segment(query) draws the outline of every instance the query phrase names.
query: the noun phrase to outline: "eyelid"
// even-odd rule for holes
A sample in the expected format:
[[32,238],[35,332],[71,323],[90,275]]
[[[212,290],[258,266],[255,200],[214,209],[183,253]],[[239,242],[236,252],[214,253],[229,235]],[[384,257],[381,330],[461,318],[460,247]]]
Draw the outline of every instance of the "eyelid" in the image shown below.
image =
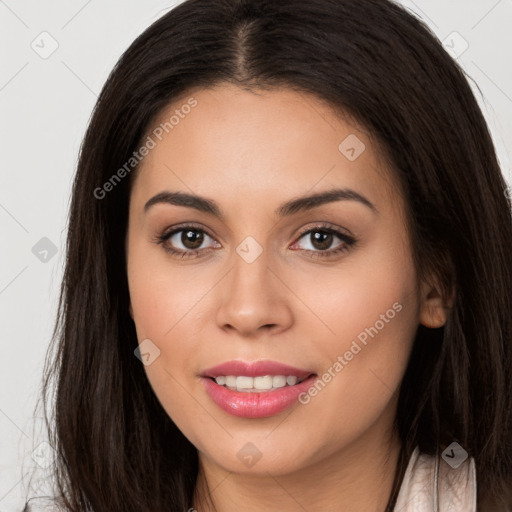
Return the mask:
[[334,248],[324,250],[300,249],[292,249],[307,253],[309,257],[314,258],[329,260],[329,258],[333,259],[343,253],[352,249],[358,245],[358,239],[351,234],[349,230],[340,227],[327,222],[320,221],[311,226],[302,228],[299,234],[291,245],[290,248],[299,243],[304,236],[311,233],[323,231],[329,233],[340,240],[340,244]]
[[[319,230],[322,229],[331,230],[336,232],[340,232],[350,238],[354,238],[353,234],[345,228],[323,221],[316,221],[318,222],[313,222],[308,226],[301,228],[297,235],[296,234],[294,243],[301,237],[315,229]],[[216,240],[216,237],[211,234],[208,229],[201,225],[193,222],[186,223],[180,224],[165,229],[158,233],[158,237],[169,237],[177,232],[191,228],[203,232],[211,238]]]
[[305,234],[312,231],[324,229],[330,231],[338,232],[343,235],[354,240],[355,236],[347,229],[337,225],[328,222],[322,221],[315,222],[309,223],[309,225],[301,229],[296,237],[297,239],[301,237]]
[[191,222],[185,222],[187,223],[178,224],[164,229],[158,233],[158,237],[169,237],[177,232],[182,231],[189,229],[195,230],[203,232],[211,238],[216,239],[209,231],[209,230],[202,225],[197,223]]
[[[319,257],[329,258],[344,250],[348,250],[358,242],[348,229],[324,221],[317,221],[309,224],[301,229],[294,239],[291,246],[295,245],[299,240],[309,233],[317,231],[325,231],[331,233],[336,237],[342,241],[341,247],[330,249],[324,251],[320,250],[315,251],[310,249],[297,249],[300,251],[313,254]],[[198,223],[189,222],[172,226],[160,232],[154,237],[153,242],[162,245],[165,251],[175,257],[193,257],[201,253],[209,252],[215,248],[209,247],[198,249],[191,249],[187,250],[165,247],[165,243],[175,234],[188,229],[204,233],[216,243],[222,245],[217,241],[216,237],[212,236],[206,228]]]

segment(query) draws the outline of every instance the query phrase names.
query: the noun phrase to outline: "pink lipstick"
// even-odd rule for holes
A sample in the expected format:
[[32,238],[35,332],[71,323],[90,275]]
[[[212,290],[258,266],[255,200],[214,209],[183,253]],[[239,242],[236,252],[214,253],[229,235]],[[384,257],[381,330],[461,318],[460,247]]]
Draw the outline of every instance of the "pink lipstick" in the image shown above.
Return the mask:
[[262,418],[272,416],[280,413],[298,401],[298,396],[313,384],[317,376],[312,370],[301,369],[273,361],[264,361],[246,362],[239,360],[233,360],[205,370],[201,375],[208,396],[224,411],[235,416],[247,418]]

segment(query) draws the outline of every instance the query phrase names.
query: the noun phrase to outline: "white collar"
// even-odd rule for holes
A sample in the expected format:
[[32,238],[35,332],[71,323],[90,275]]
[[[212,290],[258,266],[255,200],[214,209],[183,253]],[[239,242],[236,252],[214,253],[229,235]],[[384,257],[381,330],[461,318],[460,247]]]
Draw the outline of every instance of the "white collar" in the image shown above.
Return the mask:
[[476,512],[476,500],[477,496],[475,463],[473,458],[469,457],[459,466],[455,469],[438,456],[431,456],[418,452],[420,448],[416,447],[411,456],[404,476],[393,512]]

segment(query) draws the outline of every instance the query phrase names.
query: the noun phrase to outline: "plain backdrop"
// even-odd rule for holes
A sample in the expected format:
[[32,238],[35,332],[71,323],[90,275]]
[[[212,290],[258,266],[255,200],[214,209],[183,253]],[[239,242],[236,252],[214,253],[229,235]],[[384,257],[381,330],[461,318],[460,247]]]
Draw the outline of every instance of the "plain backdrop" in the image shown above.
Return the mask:
[[[33,495],[40,484],[29,480],[33,467],[44,476],[46,448],[40,418],[33,414],[40,393],[43,362],[55,319],[59,287],[62,276],[70,191],[80,145],[94,104],[108,74],[122,53],[143,30],[179,2],[149,1],[50,0],[46,1],[0,0],[1,39],[0,96],[1,121],[0,126],[0,215],[2,248],[0,265],[1,337],[0,382],[0,512],[21,512],[25,494]],[[508,0],[407,0],[402,2],[426,22],[450,50],[478,85],[482,93],[472,84],[490,127],[506,179],[512,185],[512,2]]]

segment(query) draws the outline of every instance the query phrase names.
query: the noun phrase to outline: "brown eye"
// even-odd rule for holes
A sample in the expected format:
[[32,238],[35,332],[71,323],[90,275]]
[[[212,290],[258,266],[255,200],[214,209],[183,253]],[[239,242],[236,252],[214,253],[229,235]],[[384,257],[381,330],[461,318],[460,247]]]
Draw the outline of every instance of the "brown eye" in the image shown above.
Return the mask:
[[311,229],[304,232],[290,248],[295,250],[298,249],[304,251],[311,257],[316,259],[324,257],[334,257],[352,248],[357,242],[355,238],[330,227],[319,226]]
[[220,244],[217,242],[203,230],[194,226],[185,226],[167,233],[160,234],[156,238],[156,242],[162,245],[165,251],[170,254],[182,257],[194,256],[210,249],[220,247]]
[[[300,243],[300,240],[303,240],[301,249],[316,251],[328,251],[346,243],[346,239],[342,235],[329,230],[319,228],[310,230],[302,235],[298,243]],[[333,247],[332,247],[336,240],[337,239],[340,241]]]
[[182,230],[181,241],[185,248],[190,249],[195,249],[199,248],[202,244],[204,239],[204,233],[197,230]]
[[315,248],[319,250],[325,250],[329,249],[333,241],[333,234],[325,231],[314,231],[310,233],[310,240]]

